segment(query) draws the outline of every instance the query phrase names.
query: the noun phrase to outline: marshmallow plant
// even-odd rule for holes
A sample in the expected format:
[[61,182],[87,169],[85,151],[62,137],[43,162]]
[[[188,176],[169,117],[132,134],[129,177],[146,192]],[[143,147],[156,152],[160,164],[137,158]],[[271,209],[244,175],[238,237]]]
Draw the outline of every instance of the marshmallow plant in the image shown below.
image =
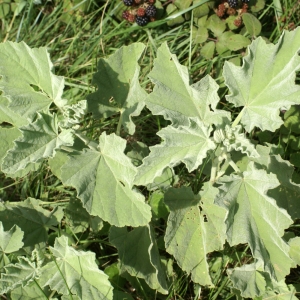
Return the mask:
[[[170,51],[166,43],[158,48],[152,69],[148,76],[152,83],[153,92],[147,93],[139,83],[139,60],[145,50],[145,45],[137,43],[122,47],[107,59],[100,59],[93,81],[97,89],[85,99],[75,103],[63,97],[64,78],[53,74],[51,61],[46,48],[30,48],[24,43],[7,42],[0,44],[0,134],[1,138],[0,157],[1,171],[8,177],[19,178],[40,170],[42,165],[48,165],[48,173],[54,175],[75,194],[68,202],[58,200],[46,203],[38,199],[30,198],[17,202],[12,199],[0,203],[0,265],[1,271],[0,292],[16,300],[18,295],[42,299],[52,296],[68,299],[132,299],[114,283],[110,272],[104,269],[94,253],[71,236],[83,232],[89,232],[89,243],[99,243],[97,233],[107,234],[106,243],[118,251],[117,275],[126,278],[137,278],[143,285],[157,292],[156,296],[170,293],[172,268],[175,264],[185,272],[197,287],[212,287],[217,284],[211,262],[214,252],[222,253],[226,247],[247,246],[250,261],[241,261],[237,267],[224,265],[224,273],[230,280],[231,292],[240,298],[264,299],[284,294],[289,299],[296,299],[294,286],[286,284],[285,278],[300,262],[300,239],[290,229],[296,219],[300,218],[300,186],[292,181],[294,166],[280,156],[275,145],[254,143],[250,136],[255,131],[275,131],[283,124],[282,112],[300,104],[300,87],[295,83],[296,72],[300,70],[300,28],[284,33],[275,45],[260,38],[255,39],[248,48],[241,67],[228,62],[224,63],[223,76],[229,92],[220,107],[217,82],[209,74],[197,82],[191,83],[188,71]],[[154,115],[165,119],[167,125],[156,132],[161,141],[145,150],[128,151],[129,136],[141,136],[135,122],[145,106]],[[83,121],[86,114],[101,123],[113,116],[119,118],[115,132],[95,131],[89,135],[88,123]],[[193,188],[180,180],[182,168],[199,180],[198,188]]]

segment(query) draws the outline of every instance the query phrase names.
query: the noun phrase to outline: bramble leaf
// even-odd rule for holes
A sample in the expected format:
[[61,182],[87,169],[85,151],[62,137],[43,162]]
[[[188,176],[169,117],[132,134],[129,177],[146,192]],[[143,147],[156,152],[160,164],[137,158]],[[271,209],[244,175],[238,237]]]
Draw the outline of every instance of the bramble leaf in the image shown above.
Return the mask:
[[260,34],[262,26],[260,22],[253,14],[249,13],[243,13],[241,16],[246,28],[248,32],[251,36],[257,36]]
[[285,210],[278,207],[274,199],[267,196],[268,190],[275,188],[280,184],[274,174],[268,174],[263,170],[257,170],[251,162],[242,176],[234,175],[222,177],[221,182],[224,184],[220,187],[221,191],[215,201],[219,205],[227,209],[228,213],[226,221],[227,229],[227,240],[231,246],[239,244],[248,243],[254,257],[263,262],[263,270],[271,275],[275,280],[280,281],[290,272],[292,261],[289,255],[289,246],[282,238],[285,229],[292,225],[292,220]]
[[208,31],[206,27],[202,26],[198,26],[198,28],[196,28],[195,25],[192,29],[193,42],[195,43],[199,43],[199,44],[203,43],[207,40],[208,36]]
[[63,105],[66,101],[61,98],[64,86],[64,77],[54,75],[51,71],[53,64],[52,64],[48,53],[45,47],[41,48],[31,48],[23,42],[15,43],[10,41],[5,43],[0,43],[0,74],[2,77],[0,81],[0,88],[3,92],[3,96],[10,100],[9,109],[18,114],[29,121],[32,121],[37,111],[43,111],[47,112],[51,102],[55,102],[59,106]]
[[224,31],[226,29],[226,25],[225,21],[221,19],[215,14],[212,14],[208,19],[206,24],[208,29],[209,29],[213,32],[216,37],[220,36]]
[[98,72],[94,74],[93,82],[98,87],[97,91],[87,96],[88,110],[93,113],[94,118],[106,118],[119,112],[121,115],[122,124],[129,133],[133,134],[135,130],[135,126],[132,120],[132,116],[138,116],[143,108],[145,99],[148,94],[141,87],[139,83],[139,72],[140,68],[137,62],[141,56],[145,48],[144,44],[140,43],[136,43],[122,47],[107,59],[101,58],[98,64]]
[[64,295],[70,295],[70,293],[77,295],[81,299],[89,299],[94,300],[98,299],[113,300],[113,288],[110,283],[106,274],[99,269],[95,261],[95,253],[88,251],[78,251],[68,245],[68,239],[63,236],[56,239],[54,247],[50,247],[55,261],[50,262],[41,268],[40,280],[39,281],[43,287],[44,286],[48,285],[53,289]]
[[[165,237],[166,250],[175,257],[179,266],[186,272],[191,273],[191,277],[193,281],[202,285],[213,285],[209,273],[206,255],[210,252],[221,249],[225,239],[225,229],[224,222],[226,213],[224,209],[219,210],[217,205],[213,204],[213,199],[218,190],[207,185],[202,193],[204,203],[202,213],[199,207],[200,203],[200,199],[199,195],[194,195],[190,188],[184,187],[177,189],[172,188],[167,191],[165,195],[165,203],[169,206],[170,210]],[[205,222],[204,215],[206,216],[208,222]]]
[[153,182],[154,178],[162,174],[163,170],[167,167],[171,168],[182,162],[185,164],[190,172],[194,170],[200,165],[207,154],[207,151],[214,149],[216,146],[214,142],[210,139],[210,134],[213,128],[209,128],[196,118],[188,119],[188,125],[184,126],[181,125],[176,128],[172,126],[168,126],[157,133],[164,141],[160,144],[152,147],[150,147],[150,155],[145,158],[142,165],[138,169],[138,173],[135,180],[135,185],[144,185]]
[[[122,228],[112,227],[110,230],[109,239],[112,244],[117,247],[119,255],[121,268],[126,270],[131,275],[139,278],[143,278],[151,288],[163,294],[167,294],[168,290],[166,279],[163,268],[162,267],[158,250],[155,240],[155,235],[150,225],[136,228],[129,232],[128,232],[126,228]],[[133,245],[138,242],[138,246],[134,247]]]
[[29,164],[38,162],[44,158],[52,157],[55,153],[56,149],[63,145],[70,146],[73,144],[72,130],[64,130],[59,134],[56,114],[52,115],[42,113],[38,113],[38,118],[34,123],[21,127],[20,130],[22,134],[15,142],[15,147],[9,151],[5,158],[3,160],[2,167],[2,171],[8,174],[14,173],[25,168]]
[[202,47],[201,48],[200,53],[205,59],[209,60],[213,58],[215,52],[216,46],[216,45],[213,41],[209,41]]
[[187,68],[179,64],[177,57],[171,53],[165,42],[157,51],[157,57],[154,61],[154,66],[152,70],[149,74],[150,79],[155,85],[153,92],[149,94],[146,100],[146,105],[154,115],[163,115],[165,119],[170,120],[175,128],[179,125],[189,125],[188,118],[196,117],[206,124],[213,124],[217,125],[230,120],[230,113],[225,111],[216,109],[219,99],[217,92],[219,87],[214,80],[208,75],[195,84],[190,85],[190,80]]
[[144,226],[151,220],[151,209],[144,201],[144,197],[139,193],[132,189],[132,181],[137,172],[130,160],[124,153],[126,145],[126,141],[114,134],[108,135],[104,132],[100,137],[99,150],[84,149],[83,151],[72,155],[62,168],[61,178],[64,184],[72,186],[76,188],[78,198],[80,198],[86,210],[92,215],[96,215],[113,225],[120,227],[127,226]]
[[240,34],[232,34],[234,35],[230,35],[226,41],[226,45],[228,49],[235,51],[246,47],[250,44],[250,40],[244,36]]
[[224,71],[225,82],[231,93],[226,97],[229,102],[233,103],[235,107],[243,106],[241,122],[249,133],[255,126],[263,130],[275,131],[283,122],[279,115],[280,108],[288,109],[292,104],[300,104],[300,86],[295,84],[296,71],[300,70],[300,58],[298,53],[300,49],[300,27],[291,32],[285,31],[276,45],[268,44],[260,37],[253,41],[248,48],[249,54],[244,58],[242,67],[238,67],[225,61]]
[[31,246],[37,244],[41,242],[46,242],[48,238],[47,227],[57,225],[61,220],[63,216],[63,209],[57,206],[51,212],[40,207],[37,199],[29,198],[22,202],[14,203],[0,203],[0,218],[2,221],[5,230],[8,230],[15,225],[21,228],[24,233],[24,246]]

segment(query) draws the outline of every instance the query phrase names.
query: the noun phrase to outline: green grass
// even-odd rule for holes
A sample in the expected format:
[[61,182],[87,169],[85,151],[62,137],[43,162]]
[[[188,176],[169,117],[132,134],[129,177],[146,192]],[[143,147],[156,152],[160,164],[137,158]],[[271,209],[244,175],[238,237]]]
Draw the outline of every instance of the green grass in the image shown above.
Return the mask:
[[[1,20],[0,41],[24,41],[31,47],[47,47],[53,63],[55,74],[65,76],[65,86],[64,97],[72,102],[87,98],[87,94],[93,91],[92,78],[100,58],[106,58],[122,46],[141,41],[148,47],[140,62],[141,70],[140,84],[150,92],[152,87],[147,75],[151,69],[157,49],[162,43],[167,42],[172,52],[177,55],[180,63],[188,67],[193,83],[207,74],[211,74],[221,86],[220,92],[221,104],[228,110],[233,111],[232,107],[225,101],[224,96],[226,92],[221,74],[223,62],[231,57],[216,56],[210,61],[199,55],[201,46],[193,43],[190,30],[192,19],[170,28],[165,21],[166,16],[145,28],[128,24],[115,16],[121,7],[120,0],[96,1],[85,0],[81,3],[86,6],[83,11],[79,5],[64,7],[70,1],[45,1],[40,5],[35,5],[29,0],[19,14],[8,13]],[[154,294],[149,298],[147,287],[133,277],[127,280],[131,283],[124,286],[127,291],[131,291],[135,299],[165,299],[171,300],[180,299],[235,299],[230,290],[231,286],[225,271],[248,261],[250,256],[244,246],[232,248],[227,245],[222,253],[214,253],[210,260],[215,288],[199,288],[192,283],[190,278],[175,265],[169,279],[172,287],[170,295],[164,297]],[[50,204],[65,205],[74,195],[74,191],[64,187],[52,173],[45,163],[39,169],[24,178],[8,179],[0,174],[0,196],[2,200],[19,201],[31,196]],[[268,0],[263,10],[258,15],[263,27],[261,35],[273,42],[277,41],[282,31],[300,25],[300,2],[292,0]],[[71,232],[66,222],[65,227],[78,246],[95,252],[101,268],[107,267],[107,257],[111,265],[117,261],[116,250],[107,243],[107,232],[105,227],[98,235],[87,237]],[[160,117],[152,116],[146,108],[136,120],[137,132],[132,138],[152,146],[160,141],[155,134],[159,128],[166,126],[167,122]],[[89,127],[88,136],[98,136],[101,131],[115,132],[119,118],[113,117],[107,120],[94,120],[87,115],[83,122]],[[191,185],[197,191],[201,185],[201,180],[188,173],[184,167],[178,165],[177,169],[181,175],[181,184]],[[299,271],[291,271],[290,282],[300,282]],[[164,231],[166,224],[156,221],[158,231]],[[171,259],[165,251],[161,249],[162,254]],[[295,224],[295,230],[299,230],[299,225]],[[235,54],[241,56],[243,52]]]

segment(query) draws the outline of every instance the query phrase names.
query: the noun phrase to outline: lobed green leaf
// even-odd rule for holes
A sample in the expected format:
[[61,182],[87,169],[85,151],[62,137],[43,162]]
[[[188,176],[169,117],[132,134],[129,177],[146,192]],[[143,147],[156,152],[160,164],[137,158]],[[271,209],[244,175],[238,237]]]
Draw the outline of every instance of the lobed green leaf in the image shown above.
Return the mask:
[[248,55],[244,57],[242,67],[239,67],[225,61],[224,71],[225,82],[231,93],[226,97],[229,102],[233,103],[235,107],[243,107],[241,114],[242,115],[241,122],[249,133],[255,127],[265,130],[275,131],[283,122],[279,115],[279,109],[287,109],[294,104],[300,104],[300,86],[295,84],[296,71],[300,70],[300,58],[298,54],[300,47],[300,27],[290,32],[285,31],[279,40],[276,45],[271,44],[267,44],[265,40],[260,37],[253,41],[248,48]]
[[[165,272],[160,261],[160,257],[156,243],[155,236],[152,228],[149,225],[136,228],[129,232],[126,228],[122,228],[112,227],[110,230],[109,239],[112,244],[117,247],[119,255],[121,268],[127,271],[131,275],[139,278],[143,278],[151,288],[163,294],[168,294],[168,289]],[[138,242],[138,246],[133,246]]]
[[248,243],[254,257],[263,262],[263,270],[271,275],[275,280],[280,281],[290,272],[292,261],[289,255],[289,246],[282,238],[285,229],[293,223],[291,218],[284,209],[278,207],[275,200],[267,195],[268,190],[275,188],[280,184],[274,174],[268,174],[263,170],[257,170],[251,162],[247,170],[241,175],[224,176],[221,180],[222,184],[220,193],[216,199],[216,203],[229,211],[226,219],[227,231],[227,240],[231,246],[239,244]]
[[85,149],[80,152],[72,154],[67,162],[63,165],[61,176],[64,184],[75,187],[77,191],[77,195],[81,200],[85,209],[92,215],[98,216],[113,225],[121,227],[126,226],[143,226],[149,222],[151,218],[151,212],[150,208],[144,201],[144,197],[138,192],[132,189],[134,176],[136,175],[136,167],[133,166],[130,160],[124,153],[126,145],[126,141],[114,134],[108,135],[104,132],[100,137],[99,150]]
[[97,85],[98,88],[96,92],[90,94],[87,98],[88,106],[88,110],[93,113],[94,118],[106,118],[112,116],[113,114],[120,113],[121,123],[127,132],[133,134],[136,129],[131,117],[139,115],[144,106],[144,101],[147,95],[145,91],[141,87],[139,83],[139,68],[138,61],[146,47],[141,43],[135,43],[131,45],[122,47],[107,59],[100,59],[98,66],[98,71],[93,78],[93,83]]
[[54,261],[49,263],[42,267],[39,282],[43,287],[49,285],[53,291],[55,290],[64,295],[69,295],[73,294],[77,295],[79,299],[84,299],[99,300],[97,299],[109,300],[113,300],[113,289],[108,279],[108,277],[104,272],[100,270],[95,262],[95,254],[89,251],[78,251],[68,245],[68,239],[63,236],[56,239],[54,247],[50,247],[54,257]]

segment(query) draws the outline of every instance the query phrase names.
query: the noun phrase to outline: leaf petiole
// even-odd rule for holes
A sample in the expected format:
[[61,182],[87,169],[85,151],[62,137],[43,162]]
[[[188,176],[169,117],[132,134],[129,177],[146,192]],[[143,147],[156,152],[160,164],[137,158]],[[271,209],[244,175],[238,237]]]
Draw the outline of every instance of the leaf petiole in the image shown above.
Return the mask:
[[120,136],[120,134],[122,122],[123,116],[122,118],[123,114],[123,111],[120,111],[120,116],[119,121],[117,126],[116,135],[119,136]]
[[100,151],[97,149],[97,145],[98,146],[96,142],[89,139],[89,138],[82,134],[76,131],[74,131],[74,134],[84,142],[86,146],[87,146],[91,149],[96,151]]
[[234,127],[238,125],[244,113],[245,106],[240,112],[237,117],[232,124],[232,127]]

